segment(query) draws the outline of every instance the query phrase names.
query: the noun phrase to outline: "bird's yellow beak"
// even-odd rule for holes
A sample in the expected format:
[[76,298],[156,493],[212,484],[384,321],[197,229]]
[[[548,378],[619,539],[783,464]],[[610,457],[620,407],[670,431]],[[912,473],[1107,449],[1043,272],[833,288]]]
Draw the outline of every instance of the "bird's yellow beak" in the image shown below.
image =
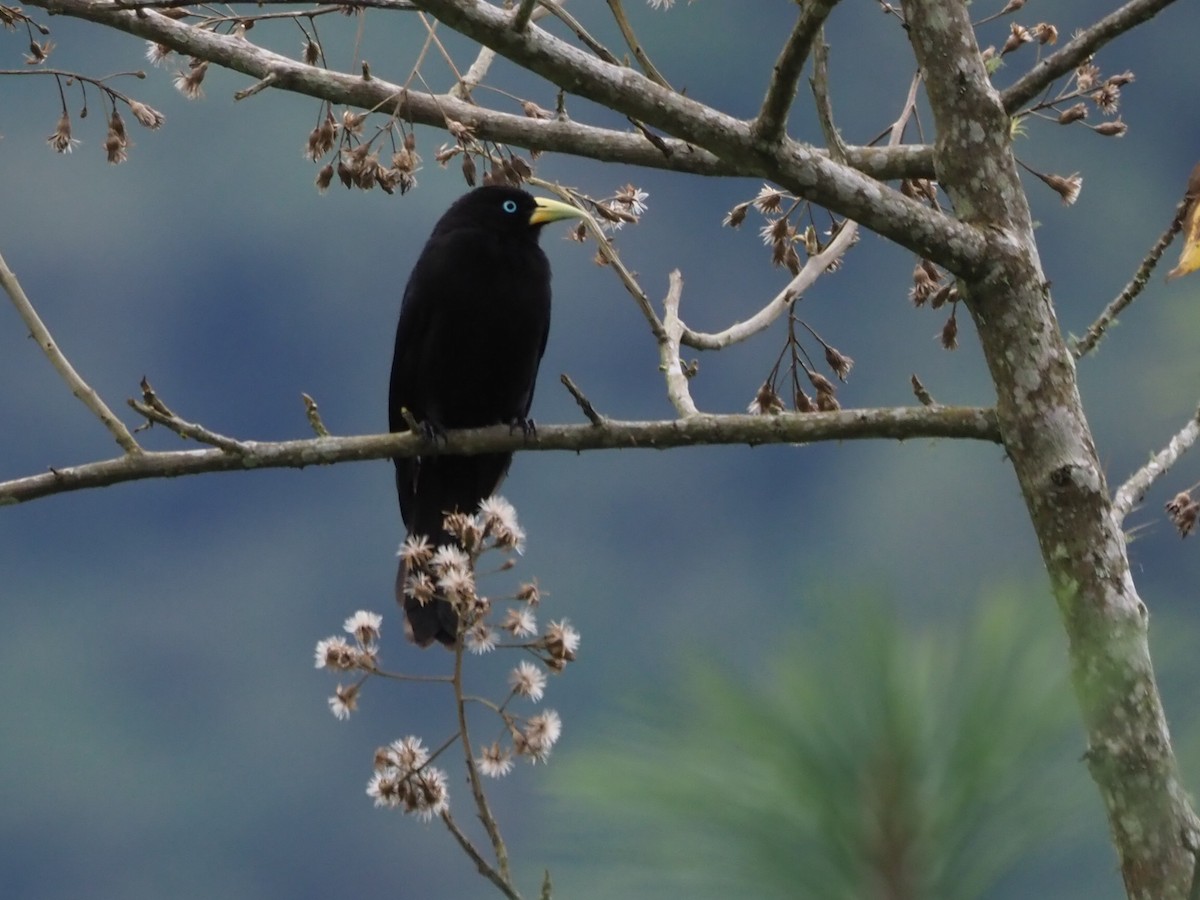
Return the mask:
[[586,213],[582,210],[560,201],[536,196],[535,200],[536,208],[532,213],[529,220],[531,225],[538,225],[569,218],[586,218]]

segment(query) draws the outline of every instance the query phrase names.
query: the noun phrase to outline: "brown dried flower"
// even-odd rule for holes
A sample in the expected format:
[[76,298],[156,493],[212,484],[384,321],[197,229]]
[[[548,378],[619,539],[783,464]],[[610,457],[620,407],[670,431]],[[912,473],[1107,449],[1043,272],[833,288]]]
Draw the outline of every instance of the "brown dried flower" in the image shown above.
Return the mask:
[[331,183],[334,172],[334,168],[331,163],[327,163],[319,172],[315,180],[316,187],[320,193],[325,193]]
[[1048,23],[1039,23],[1031,30],[1035,40],[1042,45],[1055,44],[1058,38],[1058,32],[1056,27]]
[[1080,102],[1075,104],[1067,109],[1060,112],[1058,119],[1059,124],[1069,124],[1076,121],[1086,119],[1088,112],[1088,108],[1085,103]]
[[1084,92],[1088,91],[1095,87],[1099,79],[1100,71],[1098,67],[1091,63],[1085,63],[1077,68],[1075,75],[1076,87],[1079,91]]
[[773,415],[784,412],[785,405],[772,384],[768,381],[761,386],[752,402],[747,406],[747,411],[753,415]]
[[1010,25],[1010,34],[1005,43],[1001,49],[1000,54],[1002,56],[1014,51],[1024,44],[1034,40],[1030,30],[1015,22]]
[[129,103],[131,113],[138,122],[143,126],[152,130],[158,129],[165,122],[165,117],[162,113],[147,105],[132,99]]
[[203,95],[202,83],[209,65],[207,61],[192,58],[189,63],[189,68],[187,72],[178,72],[174,82],[176,88],[188,99],[200,99]]
[[853,358],[843,354],[835,348],[829,345],[825,345],[824,349],[826,362],[839,380],[845,382],[854,364]]
[[1190,493],[1185,491],[1179,493],[1164,505],[1172,524],[1177,528],[1181,537],[1186,537],[1194,528],[1200,513],[1200,505],[1191,498]]
[[735,228],[739,227],[744,221],[751,203],[748,201],[736,205],[727,213],[722,222],[723,225]]
[[80,143],[71,136],[71,124],[68,112],[64,109],[52,134],[47,137],[47,142],[57,153],[70,153],[74,147]]
[[1118,86],[1111,84],[1107,84],[1092,94],[1091,98],[1104,115],[1114,115],[1119,107],[1120,89]]
[[944,349],[949,350],[953,350],[957,349],[957,322],[955,312],[952,312],[940,333],[940,340]]
[[1126,132],[1128,127],[1121,119],[1109,122],[1105,122],[1093,127],[1094,131],[1102,136],[1117,137],[1122,137]]

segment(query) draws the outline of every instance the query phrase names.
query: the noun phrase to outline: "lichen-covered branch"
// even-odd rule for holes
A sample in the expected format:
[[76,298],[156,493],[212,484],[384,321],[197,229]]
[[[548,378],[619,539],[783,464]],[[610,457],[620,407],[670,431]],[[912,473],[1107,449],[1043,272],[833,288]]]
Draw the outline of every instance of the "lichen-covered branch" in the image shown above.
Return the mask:
[[822,26],[838,0],[817,0],[803,5],[795,25],[774,65],[772,75],[758,115],[753,124],[753,132],[758,139],[768,143],[776,141],[784,134],[788,113],[794,100],[802,70],[814,41],[818,40]]
[[977,47],[966,4],[931,0],[904,0],[903,9],[937,127],[939,180],[958,213],[988,229],[993,270],[962,283],[962,297],[974,320],[997,395],[997,415],[1006,451],[1018,479],[1068,637],[1072,676],[1087,736],[1086,762],[1105,805],[1127,892],[1132,900],[1184,900],[1193,860],[1184,839],[1195,831],[1195,820],[1179,777],[1147,644],[1147,610],[1133,584],[1123,535],[1079,395],[1073,357],[1058,327],[1036,248],[1031,217],[1012,152],[1009,115],[992,88]]

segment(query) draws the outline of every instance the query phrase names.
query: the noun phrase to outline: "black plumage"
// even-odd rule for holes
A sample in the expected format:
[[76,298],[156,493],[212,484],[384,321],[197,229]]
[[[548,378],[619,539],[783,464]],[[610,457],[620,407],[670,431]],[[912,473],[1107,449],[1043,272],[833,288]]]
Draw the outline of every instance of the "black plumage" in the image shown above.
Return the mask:
[[[389,426],[392,431],[408,430],[404,409],[432,436],[448,429],[504,424],[527,428],[537,372],[547,341],[551,307],[550,266],[537,240],[544,223],[583,214],[571,206],[508,187],[485,186],[465,194],[450,207],[435,226],[408,280],[400,311],[389,390]],[[494,453],[471,456],[443,455],[394,459],[401,515],[409,535],[422,535],[436,545],[454,542],[442,527],[446,512],[472,512],[498,488],[510,465],[512,453]],[[404,593],[405,566],[402,561],[396,584],[397,600],[405,607],[408,636],[421,647],[436,641],[452,646],[457,640],[458,617],[450,603],[439,597],[423,605]]]

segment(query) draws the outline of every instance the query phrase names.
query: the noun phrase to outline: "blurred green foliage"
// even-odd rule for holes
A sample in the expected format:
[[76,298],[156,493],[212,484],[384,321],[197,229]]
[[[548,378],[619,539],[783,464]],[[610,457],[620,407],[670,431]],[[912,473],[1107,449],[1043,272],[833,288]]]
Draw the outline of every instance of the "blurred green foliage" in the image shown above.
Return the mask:
[[816,627],[781,639],[747,669],[770,674],[754,678],[694,652],[683,659],[682,696],[672,696],[668,684],[639,697],[631,716],[616,724],[608,746],[578,752],[558,769],[558,788],[585,821],[599,817],[603,830],[574,845],[592,847],[588,890],[571,883],[570,896],[675,896],[685,888],[689,897],[935,898],[961,900],[981,897],[1032,854],[1055,854],[1077,838],[1080,807],[1089,785],[1078,755],[1082,744],[1066,674],[1063,638],[1042,597],[1013,591],[986,596],[966,628],[945,622],[909,627],[880,600],[843,596]]

